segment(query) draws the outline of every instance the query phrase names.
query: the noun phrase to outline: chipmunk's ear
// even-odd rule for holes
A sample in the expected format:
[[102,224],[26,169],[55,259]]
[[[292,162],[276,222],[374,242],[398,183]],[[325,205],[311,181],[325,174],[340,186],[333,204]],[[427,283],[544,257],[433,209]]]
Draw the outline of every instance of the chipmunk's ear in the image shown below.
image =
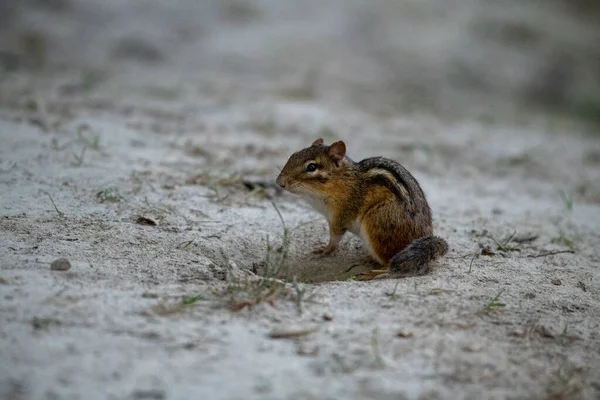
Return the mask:
[[329,146],[329,155],[332,159],[336,161],[340,161],[345,157],[346,151],[346,147],[344,142],[342,141],[338,141]]
[[321,138],[319,138],[313,142],[312,145],[313,146],[319,146],[324,144],[324,140]]

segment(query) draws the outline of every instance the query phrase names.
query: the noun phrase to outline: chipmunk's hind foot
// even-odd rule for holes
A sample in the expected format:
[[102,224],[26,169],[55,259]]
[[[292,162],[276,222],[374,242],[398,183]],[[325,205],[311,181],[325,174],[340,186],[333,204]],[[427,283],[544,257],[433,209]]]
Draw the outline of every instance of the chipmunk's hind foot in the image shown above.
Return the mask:
[[379,269],[381,270],[373,269],[367,272],[363,273],[362,273],[356,276],[356,280],[363,281],[365,281],[377,279],[384,279],[389,276],[389,270],[385,269]]

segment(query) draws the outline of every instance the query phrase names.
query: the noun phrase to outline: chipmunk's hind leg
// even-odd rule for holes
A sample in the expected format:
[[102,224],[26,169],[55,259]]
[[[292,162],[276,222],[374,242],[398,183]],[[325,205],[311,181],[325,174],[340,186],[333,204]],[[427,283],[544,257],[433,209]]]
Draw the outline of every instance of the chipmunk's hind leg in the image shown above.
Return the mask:
[[399,244],[397,238],[402,236],[401,227],[396,223],[397,219],[394,214],[397,212],[396,205],[384,202],[373,207],[367,212],[363,218],[363,223],[361,229],[361,235],[364,242],[373,257],[382,267],[371,270],[358,276],[356,280],[368,280],[385,278],[389,277],[389,261],[398,251]]

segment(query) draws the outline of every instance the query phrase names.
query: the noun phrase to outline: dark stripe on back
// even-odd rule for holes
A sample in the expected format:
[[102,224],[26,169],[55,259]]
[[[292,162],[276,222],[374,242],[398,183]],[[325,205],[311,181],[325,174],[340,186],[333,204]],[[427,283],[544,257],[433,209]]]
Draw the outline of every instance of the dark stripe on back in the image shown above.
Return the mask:
[[[411,177],[413,176],[399,164],[394,162],[390,160],[379,158],[371,158],[361,161],[363,171],[366,172],[371,169],[378,168],[386,171],[390,173],[396,180],[399,185],[403,186],[408,194],[409,200],[412,204],[412,199],[414,198],[414,194],[411,185],[404,179],[398,169],[403,169],[405,174]],[[411,178],[413,182],[416,182],[414,178]]]
[[406,198],[401,191],[397,185],[390,181],[386,176],[382,175],[374,175],[376,176],[369,177],[368,180],[370,184],[374,184],[384,186],[394,194],[399,202],[404,203],[408,203],[412,204],[411,198]]

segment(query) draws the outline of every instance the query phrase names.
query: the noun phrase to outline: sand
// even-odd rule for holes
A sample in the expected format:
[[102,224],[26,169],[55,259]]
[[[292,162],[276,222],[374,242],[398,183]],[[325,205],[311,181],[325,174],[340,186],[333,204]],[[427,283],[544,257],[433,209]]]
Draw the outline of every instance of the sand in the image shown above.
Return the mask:
[[[16,71],[1,82],[0,148],[0,398],[12,399],[413,399],[597,398],[600,388],[600,141],[586,127],[549,115],[509,121],[449,117],[429,112],[406,111],[383,115],[364,110],[341,97],[300,96],[274,77],[267,86],[243,74],[200,66],[201,73],[184,72],[201,56],[193,53],[177,66],[166,61],[138,71],[134,65],[111,65],[105,78],[90,92],[71,69],[39,73]],[[353,159],[378,155],[396,158],[418,178],[432,207],[436,234],[448,239],[450,251],[427,277],[361,282],[353,277],[372,266],[357,237],[346,236],[339,251],[326,257],[311,254],[313,248],[327,241],[326,221],[300,200],[271,186],[289,154],[321,136],[327,141],[344,140]],[[267,267],[280,267],[289,279],[283,284],[260,278]],[[202,48],[219,54],[209,45],[234,40],[221,31]],[[63,257],[71,263],[67,270],[51,270],[51,263]],[[249,42],[257,45],[270,34],[258,30]]]

